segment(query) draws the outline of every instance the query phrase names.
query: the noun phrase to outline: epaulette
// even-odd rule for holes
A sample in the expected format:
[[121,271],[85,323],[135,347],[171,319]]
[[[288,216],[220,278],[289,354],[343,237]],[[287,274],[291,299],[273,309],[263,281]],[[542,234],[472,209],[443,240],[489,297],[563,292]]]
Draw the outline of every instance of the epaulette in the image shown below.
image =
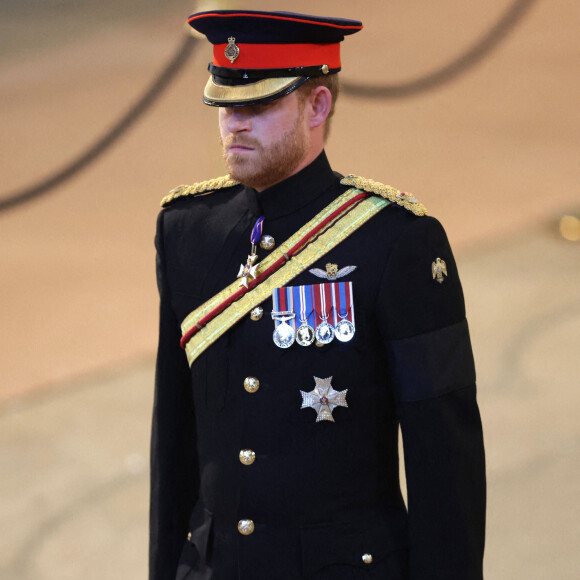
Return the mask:
[[427,211],[424,205],[419,202],[413,195],[399,190],[393,187],[368,179],[350,174],[341,180],[340,184],[351,186],[366,192],[375,194],[387,200],[403,207],[416,215],[421,216],[427,215]]
[[161,207],[165,207],[175,199],[179,197],[205,195],[211,193],[216,190],[227,188],[238,184],[239,182],[227,175],[224,176],[193,184],[194,185],[183,185],[173,189],[161,200]]

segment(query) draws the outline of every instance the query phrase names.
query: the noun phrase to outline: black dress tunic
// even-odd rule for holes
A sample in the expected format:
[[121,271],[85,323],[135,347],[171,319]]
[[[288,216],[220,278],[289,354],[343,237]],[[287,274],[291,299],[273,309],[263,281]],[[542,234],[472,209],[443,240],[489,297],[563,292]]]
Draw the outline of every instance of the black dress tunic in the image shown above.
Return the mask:
[[[475,374],[459,276],[444,230],[433,217],[419,217],[392,203],[313,266],[325,270],[326,262],[357,268],[343,279],[352,282],[357,333],[349,343],[336,340],[325,346],[279,348],[273,343],[272,299],[263,303],[264,315],[257,322],[247,315],[189,366],[180,345],[180,324],[187,315],[233,281],[250,250],[250,231],[259,216],[265,216],[264,232],[281,244],[346,189],[322,153],[312,164],[285,181],[259,193],[241,184],[203,196],[177,198],[159,216],[156,241],[158,282],[161,299],[160,329],[152,439],[150,580],[295,580],[300,579],[481,580],[485,517],[485,475],[482,431],[476,399]],[[333,409],[334,422],[317,420],[314,409],[301,409],[301,393],[315,388],[315,378],[331,378],[334,390],[348,390],[347,406]],[[398,425],[403,434],[408,500],[408,511],[399,488]],[[445,261],[448,274],[440,284],[432,276],[431,265],[438,257]],[[307,270],[292,281],[292,285],[321,283]],[[252,520],[253,532],[245,536],[237,530],[240,520]],[[243,387],[247,376],[259,379],[259,388],[251,393]],[[256,459],[248,466],[238,458],[241,450],[253,451]],[[269,252],[259,249],[260,260]]]

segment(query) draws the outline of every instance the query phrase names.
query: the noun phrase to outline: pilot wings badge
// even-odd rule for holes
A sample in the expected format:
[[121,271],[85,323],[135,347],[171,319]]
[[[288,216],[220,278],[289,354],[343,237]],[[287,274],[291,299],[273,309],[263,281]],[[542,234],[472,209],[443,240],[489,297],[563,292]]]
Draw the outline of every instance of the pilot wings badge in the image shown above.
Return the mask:
[[434,280],[435,278],[438,283],[442,283],[444,280],[443,275],[447,276],[448,275],[445,261],[438,257],[432,264],[431,269],[432,267],[432,275]]
[[330,280],[334,280],[340,278],[349,274],[355,270],[358,266],[348,266],[344,267],[339,270],[337,264],[327,263],[326,266],[326,272],[319,268],[314,268],[309,270],[310,273],[320,278]]

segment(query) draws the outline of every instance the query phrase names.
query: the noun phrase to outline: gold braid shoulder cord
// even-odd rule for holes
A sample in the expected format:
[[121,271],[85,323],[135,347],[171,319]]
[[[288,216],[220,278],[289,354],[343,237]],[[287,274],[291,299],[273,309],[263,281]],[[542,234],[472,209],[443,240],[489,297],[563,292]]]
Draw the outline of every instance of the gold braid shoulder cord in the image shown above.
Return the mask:
[[174,200],[181,197],[190,196],[199,196],[208,194],[220,189],[231,187],[239,184],[239,182],[227,175],[224,176],[193,184],[194,185],[182,185],[171,190],[161,201],[161,207],[166,207]]
[[355,187],[360,190],[378,195],[384,199],[401,206],[419,216],[423,216],[427,215],[427,211],[424,205],[422,204],[411,194],[403,192],[391,186],[380,183],[370,179],[350,174],[341,180],[341,184]]

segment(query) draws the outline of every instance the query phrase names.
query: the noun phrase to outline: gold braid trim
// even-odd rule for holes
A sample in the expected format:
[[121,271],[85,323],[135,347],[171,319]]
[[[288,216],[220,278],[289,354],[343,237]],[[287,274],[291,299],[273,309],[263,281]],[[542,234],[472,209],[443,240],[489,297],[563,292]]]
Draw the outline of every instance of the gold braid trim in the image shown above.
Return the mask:
[[375,194],[387,200],[403,207],[418,216],[423,216],[427,215],[427,211],[424,205],[422,204],[411,194],[403,192],[395,188],[373,180],[350,174],[341,180],[341,184],[351,186],[366,192]]
[[183,185],[173,189],[161,200],[161,206],[165,207],[175,199],[180,197],[211,193],[216,190],[234,186],[240,183],[227,175],[224,176],[193,184],[194,185]]

